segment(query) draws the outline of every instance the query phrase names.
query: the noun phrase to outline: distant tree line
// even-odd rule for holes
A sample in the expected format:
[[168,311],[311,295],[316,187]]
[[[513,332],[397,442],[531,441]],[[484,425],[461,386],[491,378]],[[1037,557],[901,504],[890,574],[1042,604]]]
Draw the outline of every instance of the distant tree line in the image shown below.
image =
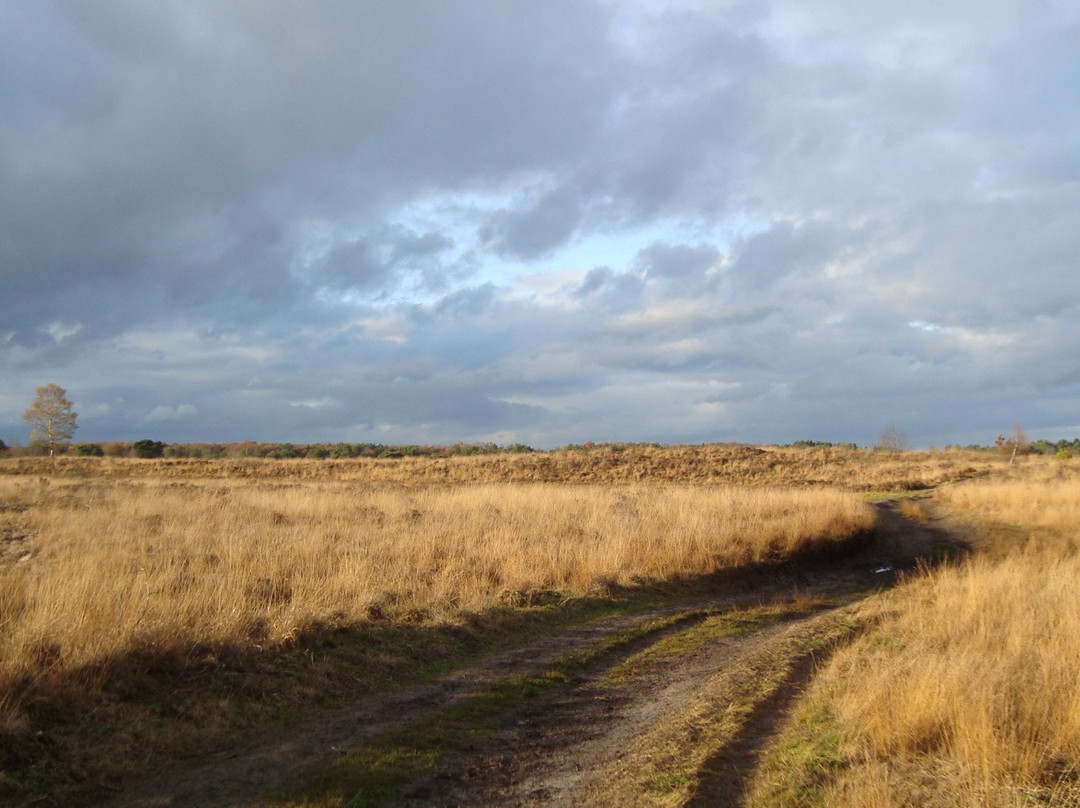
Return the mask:
[[[228,459],[258,458],[271,459],[332,459],[365,458],[390,459],[408,457],[444,457],[525,453],[538,451],[527,445],[519,443],[501,445],[491,442],[436,445],[362,443],[328,443],[300,444],[247,441],[236,443],[166,443],[150,438],[131,442],[101,442],[73,444],[56,444],[52,450],[57,454],[72,454],[90,457]],[[1023,443],[1022,453],[1069,457],[1080,454],[1080,438],[1053,441],[1042,439]],[[664,448],[672,445],[658,443],[610,442],[596,443],[588,441],[578,444],[567,444],[560,450],[587,452],[600,451],[619,452],[634,448]],[[27,446],[11,446],[0,439],[0,455],[30,456],[48,454],[50,447],[40,440]],[[822,441],[805,439],[783,444],[782,448],[808,449],[831,448],[854,450],[860,448],[856,443]],[[992,452],[1011,450],[1013,438],[1006,438],[994,444],[947,445],[945,449]]]
[[493,443],[458,443],[450,445],[407,445],[372,443],[319,443],[315,444],[265,443],[251,441],[235,444],[174,444],[166,449],[165,457],[218,457],[283,459],[302,458],[327,459],[423,457],[445,457],[490,454],[533,452],[532,448],[522,444],[503,446]]
[[[533,448],[520,443],[503,446],[495,443],[458,443],[450,445],[412,445],[369,443],[325,443],[309,444],[275,443],[248,441],[237,443],[167,443],[151,439],[142,439],[132,442],[112,442],[88,443],[59,447],[56,453],[73,453],[80,456],[106,457],[223,459],[261,458],[276,459],[308,458],[319,459],[429,457],[440,457],[533,452]],[[15,450],[20,455],[43,454],[43,446],[33,445]],[[9,449],[5,444],[0,443],[0,453]]]
[[663,448],[664,445],[656,442],[637,443],[633,442],[608,442],[596,443],[592,441],[586,441],[579,444],[573,443],[565,445],[562,449],[564,451],[573,451],[586,452],[602,450],[602,451],[619,452],[632,448]]
[[[1047,455],[1056,455],[1062,452],[1073,454],[1080,453],[1080,438],[1075,439],[1062,439],[1055,441],[1040,439],[1027,443],[1022,446],[1023,453]],[[980,444],[971,444],[963,445],[955,444],[947,445],[945,449],[959,449],[971,451],[994,452],[1008,452],[1014,444],[1007,439],[1003,442],[988,445]]]
[[[13,449],[0,439],[0,455],[64,454],[73,448],[76,455],[94,457],[180,458],[212,459],[231,458],[314,459],[430,457],[444,457],[534,452],[532,447],[519,443],[501,446],[492,442],[476,443],[459,442],[452,445],[389,445],[378,443],[325,443],[307,444],[246,442],[236,443],[168,443],[147,438],[133,442],[85,443],[72,446],[70,442],[77,427],[77,415],[63,388],[53,383],[37,388],[37,398],[23,416],[30,426],[30,447]],[[1053,442],[1046,440],[1029,441],[1020,423],[1016,423],[1010,436],[999,435],[993,446],[946,446],[946,449],[961,449],[1009,453],[1011,463],[1017,455],[1031,453],[1054,455],[1065,460],[1080,452],[1080,438]],[[588,452],[598,450],[620,452],[632,447],[663,447],[660,443],[586,442],[579,444],[567,444],[562,450]],[[889,425],[882,432],[875,449],[903,451],[909,448],[907,437],[896,425]],[[810,440],[798,440],[785,446],[800,449],[827,448],[858,449],[857,444]],[[728,443],[733,446],[746,444]]]
[[1055,442],[1051,442],[1047,440],[1038,440],[1031,443],[1028,448],[1033,453],[1048,455],[1056,455],[1062,452],[1066,452],[1070,454],[1080,454],[1080,438],[1069,440],[1062,439]]

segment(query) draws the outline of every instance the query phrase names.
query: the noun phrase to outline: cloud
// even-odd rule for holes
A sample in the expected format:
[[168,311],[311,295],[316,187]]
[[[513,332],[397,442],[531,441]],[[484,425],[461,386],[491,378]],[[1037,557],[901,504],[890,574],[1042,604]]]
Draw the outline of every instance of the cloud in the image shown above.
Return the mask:
[[708,273],[717,267],[721,257],[720,252],[714,245],[700,245],[670,244],[658,242],[650,245],[640,252],[635,263],[635,268],[649,281],[658,281],[679,286],[687,284],[703,286]]
[[198,410],[195,406],[188,404],[175,405],[163,405],[156,407],[144,417],[143,422],[149,424],[154,424],[163,422],[176,421],[192,417],[198,414]]
[[1080,108],[1069,77],[1080,77],[1080,11],[1053,0],[1020,11],[1007,2],[875,6],[844,0],[816,4],[769,0],[718,4],[630,2],[375,4],[211,3],[154,6],[45,0],[0,8],[0,378],[0,433],[21,433],[23,401],[44,380],[64,384],[82,409],[84,439],[137,438],[150,426],[169,439],[375,439],[451,441],[495,434],[542,445],[590,439],[696,440],[875,439],[884,424],[897,423],[917,442],[966,442],[1023,420],[1031,433],[1070,423],[1078,392],[1075,257],[1080,251]]
[[492,251],[499,256],[527,260],[544,257],[566,243],[576,231],[582,217],[579,200],[573,188],[562,186],[554,191],[546,193],[519,208],[497,211],[480,230],[479,236],[484,248]]
[[382,227],[374,233],[340,235],[329,233],[312,239],[294,265],[294,274],[309,287],[340,292],[360,292],[374,296],[385,295],[410,286],[439,285],[440,266],[438,256],[455,246],[453,240],[444,234],[429,232],[421,234],[399,225]]

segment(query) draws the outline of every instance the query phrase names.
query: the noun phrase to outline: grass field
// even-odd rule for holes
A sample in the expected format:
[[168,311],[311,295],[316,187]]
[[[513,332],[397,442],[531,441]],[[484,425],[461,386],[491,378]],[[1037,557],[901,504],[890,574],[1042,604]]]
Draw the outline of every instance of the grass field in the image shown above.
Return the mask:
[[580,485],[490,484],[459,486],[329,483],[269,483],[203,484],[164,482],[150,477],[104,481],[0,479],[0,492],[17,514],[20,559],[0,573],[0,681],[40,676],[95,663],[137,647],[186,648],[199,643],[280,645],[314,625],[345,626],[367,621],[446,622],[469,613],[546,598],[571,598],[605,593],[608,586],[705,574],[749,563],[786,558],[817,545],[844,540],[873,526],[871,510],[853,496],[836,491],[658,485],[613,488]]
[[[539,611],[572,614],[575,602],[604,603],[615,594],[796,554],[845,540],[872,526],[873,513],[857,496],[834,489],[759,484],[734,486],[716,474],[709,483],[690,484],[698,470],[677,481],[685,451],[673,450],[669,458],[650,450],[658,479],[598,485],[624,462],[616,453],[588,453],[589,467],[574,455],[532,458],[526,472],[512,455],[501,468],[489,457],[376,461],[150,461],[72,458],[0,460],[0,744],[12,770],[48,778],[50,754],[33,743],[42,731],[80,758],[76,768],[109,776],[108,756],[120,759],[147,744],[166,757],[248,725],[333,699],[335,690],[376,687],[421,673],[435,661],[450,664],[464,637],[475,645],[476,625],[494,631]],[[339,648],[313,663],[318,637],[344,637]],[[732,447],[716,467],[738,469],[749,455]],[[566,479],[538,483],[537,467]],[[333,679],[347,667],[357,683]],[[348,666],[335,664],[333,655],[352,654]]]
[[0,790],[13,776],[22,786],[117,775],[137,748],[170,757],[359,692],[433,672],[514,631],[538,631],[549,621],[581,619],[659,586],[674,587],[704,575],[836,547],[874,526],[870,496],[924,494],[903,508],[917,522],[948,512],[985,540],[972,560],[926,574],[866,603],[865,619],[878,627],[839,655],[821,676],[788,743],[810,750],[779,779],[767,772],[758,793],[760,805],[792,804],[785,794],[817,795],[818,804],[852,805],[1057,803],[1074,797],[1080,758],[1080,610],[1076,609],[1078,485],[1073,465],[1039,457],[1016,463],[990,453],[783,449],[717,445],[697,447],[600,447],[595,450],[471,457],[332,460],[131,460],[111,458],[19,458],[0,461]]

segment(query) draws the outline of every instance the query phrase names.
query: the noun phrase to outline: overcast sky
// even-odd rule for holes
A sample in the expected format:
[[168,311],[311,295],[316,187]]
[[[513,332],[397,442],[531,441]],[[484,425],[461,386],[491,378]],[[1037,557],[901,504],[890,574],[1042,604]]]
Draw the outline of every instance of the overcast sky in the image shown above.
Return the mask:
[[871,444],[892,424],[917,445],[988,442],[1020,421],[1031,437],[1080,437],[1080,5],[1073,0],[745,0],[646,1],[408,0],[318,2],[274,0],[9,0],[0,4],[0,439],[25,443],[34,388],[52,381],[66,388],[80,419],[76,440],[435,442],[487,440],[547,447],[588,440],[787,442],[805,438]]

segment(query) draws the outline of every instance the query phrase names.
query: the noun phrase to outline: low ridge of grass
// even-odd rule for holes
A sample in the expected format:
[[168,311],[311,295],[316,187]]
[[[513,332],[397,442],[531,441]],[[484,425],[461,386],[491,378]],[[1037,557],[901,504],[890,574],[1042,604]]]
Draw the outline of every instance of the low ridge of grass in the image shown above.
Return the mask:
[[[0,458],[0,473],[30,477],[62,475],[69,478],[144,478],[149,474],[174,481],[215,479],[226,480],[332,481],[377,484],[576,483],[607,485],[682,483],[743,486],[833,486],[856,491],[920,491],[951,481],[974,478],[1010,467],[1008,458],[996,453],[963,450],[880,452],[839,446],[806,448],[713,444],[660,447],[637,444],[598,446],[585,450],[561,450],[471,456],[281,460],[248,458],[139,460],[108,457]],[[1045,458],[1025,458],[1025,463],[1040,463],[1050,468],[1055,461]]]
[[828,804],[828,788],[835,780],[838,772],[848,763],[842,748],[841,728],[822,699],[815,699],[801,704],[779,739],[770,749],[755,775],[753,791],[748,805],[764,807],[798,806],[802,808],[825,808]]

